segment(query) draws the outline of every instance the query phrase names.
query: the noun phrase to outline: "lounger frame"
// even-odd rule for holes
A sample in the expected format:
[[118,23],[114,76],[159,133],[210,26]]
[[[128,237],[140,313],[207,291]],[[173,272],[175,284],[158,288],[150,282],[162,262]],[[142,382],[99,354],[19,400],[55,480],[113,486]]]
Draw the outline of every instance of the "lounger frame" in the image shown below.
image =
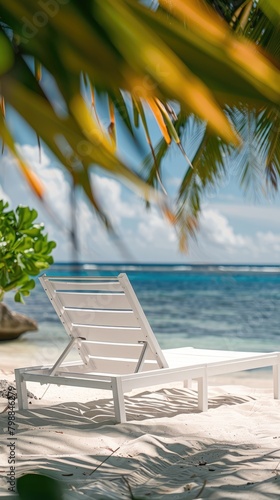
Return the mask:
[[[162,350],[159,345],[134,291],[126,275],[121,273],[118,277],[75,277],[43,276],[39,278],[42,285],[69,337],[69,343],[54,364],[50,365],[16,369],[15,373],[18,397],[19,410],[28,408],[27,388],[26,383],[30,381],[39,383],[85,387],[95,389],[104,389],[112,391],[116,422],[126,422],[124,394],[134,389],[182,381],[187,388],[193,378],[198,381],[198,408],[202,411],[208,410],[208,377],[210,376],[269,366],[273,366],[274,397],[280,399],[280,353],[253,353],[185,348]],[[78,349],[81,360],[76,362],[64,361],[73,349]]]

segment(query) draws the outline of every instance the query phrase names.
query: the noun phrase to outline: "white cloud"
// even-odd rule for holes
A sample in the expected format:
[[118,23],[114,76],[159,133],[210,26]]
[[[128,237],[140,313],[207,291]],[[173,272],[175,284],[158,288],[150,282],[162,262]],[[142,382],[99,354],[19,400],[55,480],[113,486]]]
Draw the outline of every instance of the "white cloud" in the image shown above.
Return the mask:
[[267,251],[268,249],[272,252],[280,252],[280,234],[276,234],[270,231],[268,232],[257,232],[256,237],[256,239],[259,249],[263,252]]
[[[198,249],[206,255],[211,262],[244,262],[248,263],[253,262],[279,262],[280,242],[280,234],[270,231],[258,231],[250,236],[245,236],[235,231],[233,227],[225,216],[218,211],[213,209],[204,209],[201,218],[201,227],[198,236]],[[248,227],[251,223],[251,213],[247,222]],[[246,222],[246,211],[243,218]]]
[[120,183],[113,179],[99,176],[100,175],[91,175],[92,183],[98,199],[103,207],[114,223],[119,223],[124,218],[133,218],[135,215],[135,209],[133,205],[123,201],[122,196]]
[[41,148],[41,152],[37,146],[35,147],[27,144],[23,145],[17,144],[17,147],[19,152],[30,164],[33,167],[37,170],[42,170],[46,167],[50,165],[50,160],[48,156],[46,154],[43,148]]
[[174,228],[165,220],[157,213],[155,209],[151,209],[149,212],[145,212],[142,206],[142,212],[137,214],[141,219],[138,225],[138,236],[142,241],[144,243],[152,244],[157,247],[163,247],[172,244],[176,243],[176,236]]
[[29,165],[34,169],[42,181],[45,188],[45,192],[44,196],[48,206],[55,215],[57,222],[61,221],[65,222],[69,220],[70,212],[70,193],[71,191],[69,182],[66,181],[65,174],[61,168],[51,162],[50,158],[48,157],[43,149],[41,151],[41,159],[39,159],[39,155],[38,148],[28,145],[18,146],[19,150],[23,157],[27,160]]
[[200,224],[202,237],[206,238],[211,244],[222,246],[226,249],[242,248],[249,244],[249,240],[243,236],[235,233],[227,218],[223,215],[217,211],[212,209],[205,209],[202,213]]

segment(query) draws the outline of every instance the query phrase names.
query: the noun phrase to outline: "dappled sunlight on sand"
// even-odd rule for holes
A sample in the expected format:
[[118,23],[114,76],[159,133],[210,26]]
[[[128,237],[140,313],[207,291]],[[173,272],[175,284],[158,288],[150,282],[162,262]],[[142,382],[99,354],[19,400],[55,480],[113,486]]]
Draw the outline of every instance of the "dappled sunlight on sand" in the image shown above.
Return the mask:
[[[128,420],[126,424],[114,424],[113,404],[107,393],[103,393],[103,397],[83,403],[72,401],[63,402],[49,401],[46,396],[41,402],[33,401],[28,410],[17,414],[17,475],[33,470],[47,474],[62,481],[65,486],[65,498],[114,499],[149,498],[160,499],[164,496],[173,500],[202,498],[219,499],[250,499],[259,500],[280,498],[280,401],[272,400],[270,389],[254,389],[242,386],[222,386],[210,388],[209,412],[203,414],[197,410],[197,391],[178,387],[136,392],[125,398]],[[1,460],[1,472],[7,471],[7,461],[4,456]],[[5,429],[6,417],[3,413],[0,424]],[[0,493],[6,492],[6,484],[2,481]]]

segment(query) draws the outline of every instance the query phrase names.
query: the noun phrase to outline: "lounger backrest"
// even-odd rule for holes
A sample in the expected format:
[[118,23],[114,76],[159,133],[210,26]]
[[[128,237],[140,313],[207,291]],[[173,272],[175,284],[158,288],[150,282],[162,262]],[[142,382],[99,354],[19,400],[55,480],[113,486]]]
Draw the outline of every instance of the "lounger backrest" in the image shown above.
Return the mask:
[[168,366],[158,343],[139,302],[126,275],[122,274],[116,277],[69,277],[43,276],[39,279],[66,331],[70,337],[76,339],[76,345],[83,362],[90,366],[91,371],[101,373],[120,374],[151,370]]

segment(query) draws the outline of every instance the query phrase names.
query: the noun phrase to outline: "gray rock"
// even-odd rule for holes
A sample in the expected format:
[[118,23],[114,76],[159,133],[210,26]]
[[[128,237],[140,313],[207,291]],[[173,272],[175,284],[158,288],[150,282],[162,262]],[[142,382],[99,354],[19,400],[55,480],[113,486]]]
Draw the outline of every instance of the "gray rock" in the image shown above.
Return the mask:
[[[0,397],[3,398],[7,398],[8,400],[8,395],[11,396],[11,395],[17,398],[16,384],[9,382],[6,380],[0,380]],[[32,398],[37,399],[37,398],[34,394],[29,391],[27,391],[27,394],[29,398]]]
[[17,312],[10,311],[8,307],[4,304],[0,302],[0,340],[12,340],[18,338],[22,334],[29,331],[34,331],[38,330],[37,323],[32,319],[24,315]]

